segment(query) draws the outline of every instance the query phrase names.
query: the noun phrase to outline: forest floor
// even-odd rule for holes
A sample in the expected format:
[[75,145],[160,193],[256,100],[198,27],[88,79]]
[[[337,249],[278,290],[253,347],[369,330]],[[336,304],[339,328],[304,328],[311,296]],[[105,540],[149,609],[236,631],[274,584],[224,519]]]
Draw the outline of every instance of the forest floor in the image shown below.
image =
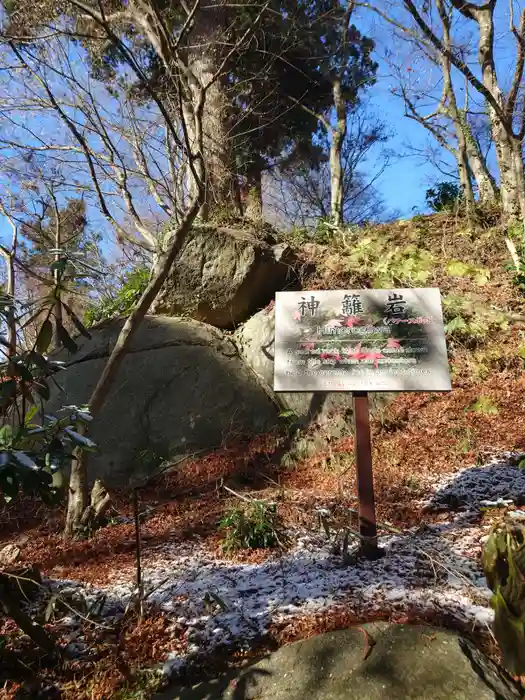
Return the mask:
[[[66,542],[61,537],[65,512],[26,499],[0,508],[0,545],[15,545],[21,550],[17,566],[37,565],[44,577],[37,609],[49,612],[46,626],[66,653],[58,663],[42,655],[10,620],[0,619],[0,699],[145,700],[172,674],[213,673],[272,647],[332,629],[379,619],[420,622],[447,627],[466,633],[496,659],[498,651],[490,630],[492,614],[481,566],[481,549],[492,525],[504,517],[525,518],[525,375],[525,326],[523,296],[506,269],[506,252],[501,230],[487,229],[461,232],[454,217],[439,215],[377,228],[373,237],[353,245],[304,247],[317,263],[315,275],[305,280],[305,288],[354,288],[364,286],[438,286],[443,293],[453,391],[445,394],[402,394],[376,415],[372,424],[374,476],[381,545],[387,555],[376,561],[345,561],[335,542],[344,527],[355,527],[356,490],[352,439],[331,443],[324,451],[284,469],[281,465],[283,431],[229,444],[206,457],[193,459],[140,491],[141,568],[145,602],[142,616],[136,605],[136,542],[131,495],[114,492],[110,523],[84,541]],[[276,503],[282,535],[280,548],[226,553],[222,548],[224,533],[218,526],[225,513],[249,499]],[[385,260],[390,260],[393,278],[385,278]],[[424,273],[409,283],[404,278]],[[320,511],[327,527],[321,529]]]
[[[351,438],[290,469],[280,468],[275,459],[281,439],[276,433],[228,446],[163,477],[141,495],[142,572],[145,600],[142,620],[136,611],[136,562],[133,512],[128,493],[114,494],[115,508],[110,524],[83,542],[64,543],[60,535],[63,513],[27,501],[24,508],[3,508],[1,527],[2,543],[20,546],[20,565],[36,564],[44,575],[45,597],[55,604],[47,626],[70,656],[59,665],[48,662],[8,620],[1,623],[0,634],[4,636],[1,698],[60,697],[67,699],[146,698],[169,675],[216,670],[261,651],[327,630],[376,619],[426,622],[459,630],[497,656],[490,630],[492,615],[480,561],[482,545],[493,524],[505,515],[525,520],[525,472],[520,463],[525,450],[521,416],[525,410],[525,377],[485,382],[481,389],[497,409],[497,414],[470,410],[481,390],[462,387],[447,395],[402,395],[374,421],[374,466],[381,546],[387,555],[377,561],[345,562],[334,544],[340,529],[353,523],[356,501]],[[218,523],[227,509],[239,504],[243,497],[277,503],[284,543],[277,549],[224,553]],[[24,696],[28,675],[43,678],[48,695],[30,685]],[[328,532],[320,527],[319,510],[324,511]],[[238,493],[241,499],[223,488],[225,484]]]

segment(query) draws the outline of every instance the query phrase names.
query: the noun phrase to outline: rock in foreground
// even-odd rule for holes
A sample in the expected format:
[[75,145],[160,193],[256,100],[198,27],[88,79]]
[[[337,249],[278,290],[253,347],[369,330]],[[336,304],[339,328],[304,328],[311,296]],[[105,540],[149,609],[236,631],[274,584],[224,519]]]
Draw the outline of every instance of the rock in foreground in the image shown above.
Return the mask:
[[201,683],[191,688],[177,688],[157,696],[157,700],[316,700],[516,700],[521,697],[512,682],[502,675],[497,667],[469,643],[457,635],[429,627],[377,623],[363,626],[372,642],[369,648],[361,631],[356,628],[334,632],[286,646],[255,664],[231,672],[209,683]]

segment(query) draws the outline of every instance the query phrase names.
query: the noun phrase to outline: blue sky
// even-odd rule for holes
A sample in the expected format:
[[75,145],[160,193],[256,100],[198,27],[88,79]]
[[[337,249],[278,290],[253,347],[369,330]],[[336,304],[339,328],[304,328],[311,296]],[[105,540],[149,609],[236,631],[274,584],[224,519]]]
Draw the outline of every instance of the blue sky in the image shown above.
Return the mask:
[[[408,152],[407,145],[422,149],[429,140],[429,136],[423,127],[404,116],[403,102],[389,92],[394,80],[388,75],[388,67],[382,56],[384,48],[383,41],[390,46],[391,40],[390,33],[382,23],[372,19],[369,12],[359,24],[362,31],[378,39],[377,56],[380,66],[376,85],[368,93],[370,108],[380,119],[386,122],[393,135],[386,147],[397,155],[375,185],[385,203],[387,210],[398,212],[402,218],[407,218],[418,212],[426,212],[425,195],[426,191],[434,181],[446,179],[430,162],[411,156]],[[502,63],[504,69],[514,58],[512,49],[504,44],[498,49],[498,58]],[[90,211],[91,224],[98,228],[107,224],[98,212]],[[0,216],[0,237],[3,241],[9,233],[9,228]],[[371,159],[370,164],[372,171],[379,163]],[[397,60],[402,61],[402,50],[399,49]],[[505,14],[499,19],[505,19]]]

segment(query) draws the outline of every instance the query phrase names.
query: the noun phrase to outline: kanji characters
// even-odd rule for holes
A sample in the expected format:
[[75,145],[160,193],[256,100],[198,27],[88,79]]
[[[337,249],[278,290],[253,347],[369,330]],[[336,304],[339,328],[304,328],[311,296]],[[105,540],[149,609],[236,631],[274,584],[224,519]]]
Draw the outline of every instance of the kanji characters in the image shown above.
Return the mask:
[[364,311],[360,295],[356,294],[352,294],[350,295],[346,294],[343,298],[342,305],[342,314],[345,316],[355,316],[364,313]]
[[385,315],[388,317],[399,317],[404,315],[405,311],[406,301],[404,300],[402,295],[391,292],[388,297],[388,301],[385,305]]
[[303,318],[306,314],[309,310],[311,317],[315,316],[317,310],[320,304],[320,303],[312,294],[308,302],[305,297],[302,297],[298,305],[299,311]]

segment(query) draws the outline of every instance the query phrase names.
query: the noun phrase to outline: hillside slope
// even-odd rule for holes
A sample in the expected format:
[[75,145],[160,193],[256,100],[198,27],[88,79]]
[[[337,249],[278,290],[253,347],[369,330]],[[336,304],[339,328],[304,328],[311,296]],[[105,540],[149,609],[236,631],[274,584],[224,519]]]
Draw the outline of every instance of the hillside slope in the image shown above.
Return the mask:
[[[302,263],[302,280],[305,288],[316,289],[378,287],[437,287],[441,290],[453,387],[451,394],[402,394],[375,420],[374,467],[380,507],[397,520],[424,488],[427,479],[438,473],[454,471],[462,466],[479,462],[501,450],[519,450],[525,448],[525,434],[521,417],[525,408],[525,313],[523,292],[516,283],[505,240],[506,230],[489,222],[471,227],[453,215],[437,214],[388,224],[319,233],[321,243],[308,241],[306,234],[296,233],[292,241],[298,249]],[[294,476],[295,483],[301,483],[300,469]]]

